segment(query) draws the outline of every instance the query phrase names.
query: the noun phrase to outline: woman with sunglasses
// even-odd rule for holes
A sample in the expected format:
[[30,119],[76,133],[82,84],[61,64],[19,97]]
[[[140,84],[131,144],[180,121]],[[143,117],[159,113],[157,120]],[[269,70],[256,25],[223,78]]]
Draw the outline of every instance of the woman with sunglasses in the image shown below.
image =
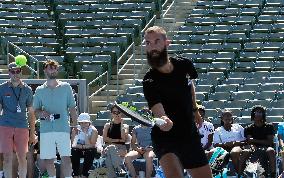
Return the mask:
[[112,118],[110,122],[105,124],[104,126],[103,133],[103,139],[106,145],[106,147],[104,150],[105,155],[106,159],[106,166],[108,169],[108,178],[114,178],[122,174],[126,174],[124,170],[122,169],[123,161],[124,158],[127,152],[127,148],[125,144],[126,140],[128,136],[128,125],[124,124],[123,123],[122,113],[114,106],[116,105],[111,105],[110,109]]

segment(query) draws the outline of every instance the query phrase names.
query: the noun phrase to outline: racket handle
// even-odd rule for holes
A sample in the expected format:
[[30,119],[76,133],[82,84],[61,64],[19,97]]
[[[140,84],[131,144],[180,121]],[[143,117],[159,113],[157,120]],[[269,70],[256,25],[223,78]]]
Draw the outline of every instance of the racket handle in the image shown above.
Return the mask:
[[166,123],[167,122],[163,119],[159,118],[154,118],[154,121],[156,125],[160,126]]

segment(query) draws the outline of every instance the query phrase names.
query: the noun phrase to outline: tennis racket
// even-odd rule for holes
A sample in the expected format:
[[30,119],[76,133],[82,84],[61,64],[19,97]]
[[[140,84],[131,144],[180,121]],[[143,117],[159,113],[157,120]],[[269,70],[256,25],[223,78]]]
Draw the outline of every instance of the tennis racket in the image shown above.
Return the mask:
[[119,104],[116,102],[115,101],[115,105],[119,111],[120,111],[126,116],[131,118],[132,120],[137,122],[145,126],[152,127],[155,125],[159,125],[158,126],[162,125],[166,123],[166,121],[160,118],[154,118],[151,114],[147,113],[140,114],[135,107],[131,106],[127,103],[123,103]]

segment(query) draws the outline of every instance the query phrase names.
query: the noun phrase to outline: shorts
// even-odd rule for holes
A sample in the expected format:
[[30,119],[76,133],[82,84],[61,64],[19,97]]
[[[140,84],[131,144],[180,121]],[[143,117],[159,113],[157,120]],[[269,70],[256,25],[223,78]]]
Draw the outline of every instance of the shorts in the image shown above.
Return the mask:
[[191,169],[200,167],[204,166],[208,164],[208,160],[206,156],[205,152],[200,141],[200,137],[197,136],[197,137],[193,139],[192,138],[188,139],[192,141],[184,142],[166,141],[157,143],[153,142],[153,145],[154,151],[159,160],[164,155],[168,153],[174,153],[179,159],[184,169]]
[[0,126],[0,153],[10,153],[14,151],[20,154],[26,154],[28,151],[29,131],[27,128],[18,128],[10,127]]
[[58,157],[56,156],[57,150],[61,157],[64,156],[71,156],[71,145],[70,134],[66,132],[48,132],[46,133],[40,133],[41,140],[40,141],[40,158],[43,159],[55,159]]

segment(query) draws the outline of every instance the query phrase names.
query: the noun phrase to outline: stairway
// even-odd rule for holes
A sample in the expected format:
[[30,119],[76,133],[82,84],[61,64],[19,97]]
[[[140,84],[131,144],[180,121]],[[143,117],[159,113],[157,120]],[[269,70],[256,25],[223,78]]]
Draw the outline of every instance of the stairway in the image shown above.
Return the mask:
[[[118,78],[119,78],[117,87],[117,75],[112,75],[109,84],[106,88],[101,91],[97,93],[97,95],[90,98],[89,107],[89,111],[91,115],[95,118],[98,111],[107,110],[107,104],[115,101],[118,95],[126,93],[126,89],[131,86],[135,86],[135,79],[143,79],[145,74],[148,69],[146,58],[144,49],[141,54],[141,46],[136,44],[135,49],[135,60],[130,60],[125,66]],[[162,26],[165,28],[168,33],[168,37],[170,40],[176,32],[179,26],[183,25],[185,20],[196,2],[196,0],[192,0],[190,3],[188,0],[176,0],[176,5],[171,5],[172,1],[167,2],[163,9],[167,9],[171,6],[164,18],[159,18],[155,20],[155,25]],[[134,78],[134,65],[135,67],[136,74]],[[109,96],[106,95],[109,90]],[[165,10],[162,12],[164,13],[167,11]],[[108,102],[107,98],[109,98],[109,102]]]

